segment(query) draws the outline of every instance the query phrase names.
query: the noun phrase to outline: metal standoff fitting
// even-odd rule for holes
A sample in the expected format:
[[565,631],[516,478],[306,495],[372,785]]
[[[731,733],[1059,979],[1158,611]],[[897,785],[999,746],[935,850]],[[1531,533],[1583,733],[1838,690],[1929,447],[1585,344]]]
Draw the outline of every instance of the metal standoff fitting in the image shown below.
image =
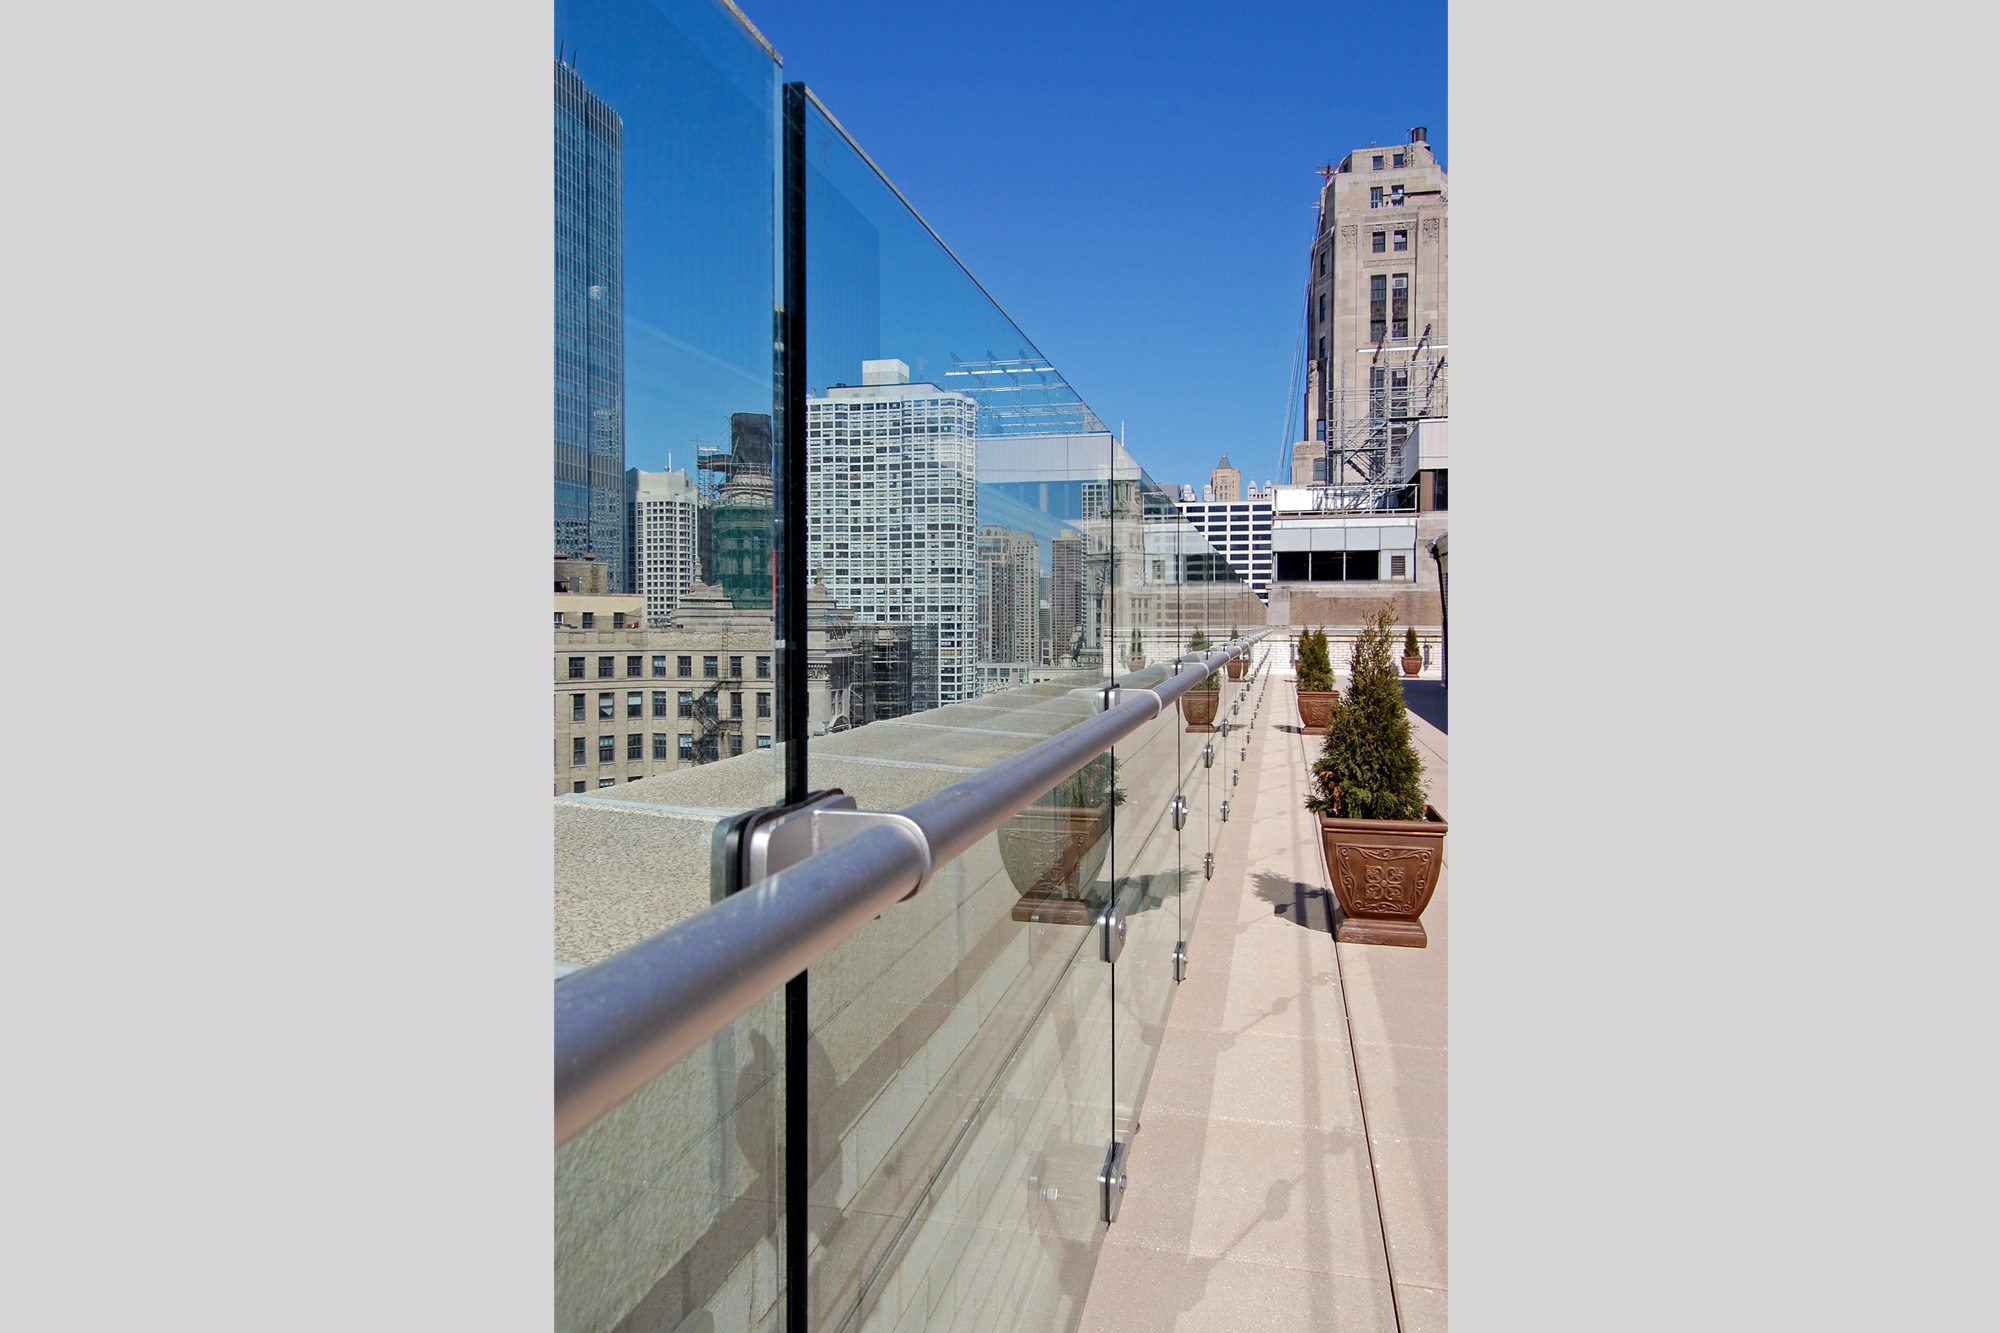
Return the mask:
[[1229,816],[1230,806],[1229,802],[1226,800],[1221,803],[1220,810],[1220,818],[1222,822],[1227,822]]
[[1214,853],[1204,853],[1204,879],[1212,879],[1214,871]]
[[1214,748],[1212,744],[1205,744],[1203,748],[1202,755],[1203,764],[1204,768],[1212,768],[1214,759]]

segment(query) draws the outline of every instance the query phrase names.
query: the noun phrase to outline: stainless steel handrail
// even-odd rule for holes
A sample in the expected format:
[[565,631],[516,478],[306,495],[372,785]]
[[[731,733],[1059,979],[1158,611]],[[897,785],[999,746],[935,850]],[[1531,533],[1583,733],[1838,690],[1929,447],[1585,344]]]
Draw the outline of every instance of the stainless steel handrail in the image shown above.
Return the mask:
[[1041,742],[900,812],[920,829],[925,847],[905,828],[888,826],[863,831],[564,979],[555,989],[555,1143],[561,1146],[917,887],[927,873],[963,852],[1267,634],[1267,629],[1191,659],[1170,677]]

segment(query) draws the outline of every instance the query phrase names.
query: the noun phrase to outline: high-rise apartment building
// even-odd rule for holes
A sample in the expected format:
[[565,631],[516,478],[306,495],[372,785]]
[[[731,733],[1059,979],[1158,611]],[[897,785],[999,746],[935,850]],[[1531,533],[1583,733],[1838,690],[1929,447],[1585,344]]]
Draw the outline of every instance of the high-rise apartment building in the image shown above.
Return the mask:
[[913,708],[921,710],[966,698],[969,665],[977,640],[972,621],[976,614],[977,405],[969,395],[910,381],[907,365],[899,360],[863,361],[862,386],[836,386],[806,404],[808,559],[814,573],[857,623],[904,623],[912,626]]
[[1051,539],[1050,611],[1051,665],[1062,665],[1077,655],[1081,630],[1085,622],[1085,588],[1086,564],[1084,539],[1079,535],[1064,534]]
[[664,624],[697,578],[697,489],[685,472],[651,473],[631,468],[626,474],[627,535],[626,590],[642,596],[647,624]]
[[1017,531],[998,525],[984,525],[979,530],[977,549],[979,657],[980,662],[1040,664],[1038,617],[1040,572],[1038,540],[1030,533]]
[[1446,173],[1435,162],[1423,128],[1417,128],[1402,145],[1357,149],[1328,171],[1321,197],[1306,298],[1307,368],[1304,408],[1305,440],[1293,452],[1292,484],[1323,482],[1391,487],[1414,483],[1413,421],[1446,413],[1448,326],[1448,230]]
[[1216,468],[1211,470],[1212,501],[1228,504],[1239,502],[1243,499],[1241,473],[1230,465],[1229,459],[1225,453]]
[[554,547],[561,555],[597,557],[621,583],[625,575],[624,406],[622,295],[622,118],[584,85],[573,68],[557,62],[554,79],[555,128],[554,137]]

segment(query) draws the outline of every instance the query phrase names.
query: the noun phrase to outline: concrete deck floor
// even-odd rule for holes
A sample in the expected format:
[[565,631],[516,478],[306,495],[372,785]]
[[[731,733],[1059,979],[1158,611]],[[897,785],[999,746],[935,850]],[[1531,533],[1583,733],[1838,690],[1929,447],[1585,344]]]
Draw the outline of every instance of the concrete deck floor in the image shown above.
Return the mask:
[[[1447,1326],[1447,855],[1441,883],[1423,919],[1430,943],[1426,950],[1335,944],[1329,931],[1329,883],[1314,818],[1303,809],[1309,761],[1320,740],[1301,735],[1289,673],[1272,679],[1243,766],[1241,813],[1221,827],[1216,875],[1189,936],[1189,974],[1175,998],[1128,1165],[1129,1190],[1103,1249],[1081,1320],[1082,1333],[1123,1333],[1135,1329],[1232,1330],[1345,1329],[1430,1333]],[[1433,804],[1447,817],[1448,742],[1445,733],[1411,714]]]

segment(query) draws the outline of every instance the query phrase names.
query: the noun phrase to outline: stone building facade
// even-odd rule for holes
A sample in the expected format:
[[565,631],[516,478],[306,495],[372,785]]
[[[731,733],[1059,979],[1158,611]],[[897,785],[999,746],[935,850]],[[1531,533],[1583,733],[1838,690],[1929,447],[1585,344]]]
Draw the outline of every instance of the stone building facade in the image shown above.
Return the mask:
[[1325,459],[1328,445],[1338,449],[1344,432],[1351,444],[1373,418],[1386,432],[1407,436],[1407,418],[1445,414],[1449,325],[1447,177],[1434,160],[1424,129],[1414,129],[1404,144],[1354,150],[1330,171],[1321,195],[1306,298],[1307,353],[1303,443],[1294,449],[1292,484],[1326,479],[1303,471],[1302,462]]

